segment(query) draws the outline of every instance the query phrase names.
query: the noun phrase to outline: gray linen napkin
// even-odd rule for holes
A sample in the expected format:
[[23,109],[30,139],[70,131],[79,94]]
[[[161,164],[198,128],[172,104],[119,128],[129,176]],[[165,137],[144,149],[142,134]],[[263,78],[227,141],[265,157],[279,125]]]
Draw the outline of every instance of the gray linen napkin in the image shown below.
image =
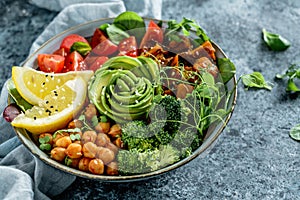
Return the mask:
[[[75,176],[65,173],[45,164],[37,158],[32,155],[16,136],[10,124],[5,121],[1,116],[5,107],[8,94],[6,84],[2,87],[0,102],[0,167],[0,199],[48,199],[64,191],[76,178]],[[110,17],[114,17],[126,10],[134,10],[142,16],[161,18],[161,10],[162,0],[141,0],[137,1],[129,0],[124,1],[118,0],[109,1],[101,0],[91,0],[87,1],[79,0],[32,0],[33,3],[41,7],[53,10],[62,10],[47,27],[31,46],[30,53],[34,51],[42,44],[53,36],[66,29],[84,22],[101,18]]]

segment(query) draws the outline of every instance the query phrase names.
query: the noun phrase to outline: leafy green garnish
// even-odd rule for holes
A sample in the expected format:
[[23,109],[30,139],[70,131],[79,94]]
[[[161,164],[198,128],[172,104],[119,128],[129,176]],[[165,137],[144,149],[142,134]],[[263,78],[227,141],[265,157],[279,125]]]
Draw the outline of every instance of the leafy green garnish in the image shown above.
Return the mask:
[[176,36],[176,33],[181,31],[185,36],[189,36],[190,35],[190,31],[192,30],[196,32],[196,34],[199,38],[195,40],[197,43],[201,45],[201,44],[210,39],[206,34],[202,28],[193,20],[186,18],[182,18],[184,19],[180,22],[178,24],[176,20],[172,20],[168,21],[168,26],[166,34],[171,40],[173,40],[177,41],[179,38],[180,37]]
[[72,129],[64,129],[58,130],[53,134],[53,138],[56,138],[57,134],[62,134],[66,132],[69,133],[76,133],[81,131],[81,129],[79,128],[76,128]]
[[217,60],[218,66],[223,82],[226,83],[235,75],[236,71],[235,65],[229,60],[231,59],[225,58],[218,58]]
[[300,79],[300,65],[298,64],[292,64],[286,71],[284,74],[278,74],[277,73],[276,78],[281,79],[288,77],[288,83],[287,81],[286,91],[291,92],[299,92],[300,90],[300,89],[295,83],[295,79]]
[[32,108],[33,106],[29,103],[20,95],[15,86],[12,80],[10,80],[12,79],[8,80],[7,84],[7,88],[10,95],[14,101],[22,110],[22,111],[26,112],[25,111]]
[[293,138],[295,140],[300,141],[300,124],[297,124],[297,125],[293,127],[290,131],[290,134],[289,134],[291,138]]
[[100,122],[106,123],[107,122],[108,122],[107,116],[103,115],[101,115],[100,118]]
[[92,124],[92,126],[96,126],[99,122],[99,121],[96,115],[94,116],[93,116],[91,120]]
[[80,134],[76,133],[78,134],[72,134],[71,133],[70,138],[72,141],[79,140],[77,141],[81,140]]
[[51,145],[47,143],[48,144],[40,144],[39,148],[44,151],[50,151],[51,149]]
[[73,43],[73,44],[70,49],[70,52],[76,51],[83,56],[86,56],[92,49],[90,45],[88,43],[84,42],[77,42]]
[[282,51],[287,49],[291,45],[289,41],[285,38],[278,34],[272,33],[265,30],[267,29],[262,29],[263,37],[264,40],[267,45],[271,50],[278,51]]
[[50,137],[47,135],[44,137],[39,138],[39,142],[42,144],[46,143],[50,141]]
[[67,156],[66,156],[64,161],[65,165],[70,166],[71,166],[72,162],[73,162],[72,159]]
[[252,87],[253,88],[258,88],[270,90],[272,89],[272,86],[268,83],[265,80],[263,75],[259,72],[252,72],[254,73],[244,75],[242,76],[241,77],[243,84],[248,88]]
[[44,137],[39,138],[39,142],[40,144],[39,148],[44,151],[47,150],[45,151],[49,151],[51,150],[51,146],[48,142],[50,141],[50,137],[47,135]]
[[116,26],[117,25],[111,24],[113,25],[109,25],[106,29],[106,32],[109,38],[113,43],[118,45],[123,39],[130,37],[130,35],[126,32]]

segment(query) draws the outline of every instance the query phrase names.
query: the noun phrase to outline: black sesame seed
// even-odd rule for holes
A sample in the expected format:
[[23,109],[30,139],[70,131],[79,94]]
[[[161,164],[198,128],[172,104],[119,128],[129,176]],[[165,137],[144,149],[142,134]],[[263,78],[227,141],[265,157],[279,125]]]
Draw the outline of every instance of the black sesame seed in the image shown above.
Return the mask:
[[45,82],[43,82],[43,85],[45,85]]
[[58,109],[55,109],[56,112],[58,112]]
[[57,92],[56,94],[55,92],[55,96],[58,96]]
[[49,75],[45,75],[46,79],[48,76]]
[[47,104],[50,102],[48,101],[44,102]]
[[50,108],[53,108],[53,106],[50,106]]
[[34,117],[34,120],[36,120],[36,117]]

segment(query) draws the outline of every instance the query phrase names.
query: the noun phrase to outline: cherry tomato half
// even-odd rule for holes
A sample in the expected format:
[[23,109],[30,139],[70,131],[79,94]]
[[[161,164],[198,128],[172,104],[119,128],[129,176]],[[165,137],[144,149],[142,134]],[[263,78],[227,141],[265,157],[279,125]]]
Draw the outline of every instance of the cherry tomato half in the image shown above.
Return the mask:
[[80,71],[85,70],[85,64],[84,66],[83,57],[76,51],[74,51],[68,55],[65,60],[65,65],[62,71],[64,72],[73,71]]
[[141,42],[140,47],[141,48],[147,47],[149,43],[150,42],[155,41],[159,43],[162,43],[163,41],[163,31],[154,21],[150,20],[147,31],[146,32]]
[[66,50],[64,49],[66,48],[61,48],[57,49],[57,50],[53,52],[53,54],[58,55],[60,55],[66,57],[68,54]]
[[118,50],[118,46],[113,43],[105,36],[104,32],[97,28],[94,33],[91,40],[91,47],[93,48],[92,52],[96,54],[101,56],[105,56],[110,55],[114,53]]
[[118,48],[120,53],[118,54],[121,55],[127,55],[132,57],[136,57],[137,55],[137,45],[136,38],[134,36],[130,36],[130,37],[124,39],[119,43]]
[[64,48],[67,53],[71,52],[70,51],[71,46],[76,42],[84,42],[88,43],[88,41],[83,37],[79,35],[75,34],[71,34],[67,36],[62,40],[60,47],[60,48]]
[[38,65],[41,71],[46,72],[52,72],[57,73],[61,72],[64,67],[64,65],[65,57],[59,55],[49,54],[39,54],[38,57]]

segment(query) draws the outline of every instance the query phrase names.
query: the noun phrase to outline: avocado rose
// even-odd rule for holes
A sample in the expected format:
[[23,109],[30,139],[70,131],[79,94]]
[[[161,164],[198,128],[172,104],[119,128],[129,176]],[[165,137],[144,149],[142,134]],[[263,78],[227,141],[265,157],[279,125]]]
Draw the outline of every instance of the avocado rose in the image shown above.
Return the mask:
[[128,121],[142,119],[146,118],[153,101],[154,96],[157,95],[158,88],[160,87],[159,80],[159,69],[157,63],[150,58],[142,57],[142,56],[135,58],[127,56],[117,56],[119,57],[114,57],[105,62],[101,68],[96,71],[94,76],[89,84],[89,98],[95,105],[101,114],[105,115],[117,122],[122,123]]

